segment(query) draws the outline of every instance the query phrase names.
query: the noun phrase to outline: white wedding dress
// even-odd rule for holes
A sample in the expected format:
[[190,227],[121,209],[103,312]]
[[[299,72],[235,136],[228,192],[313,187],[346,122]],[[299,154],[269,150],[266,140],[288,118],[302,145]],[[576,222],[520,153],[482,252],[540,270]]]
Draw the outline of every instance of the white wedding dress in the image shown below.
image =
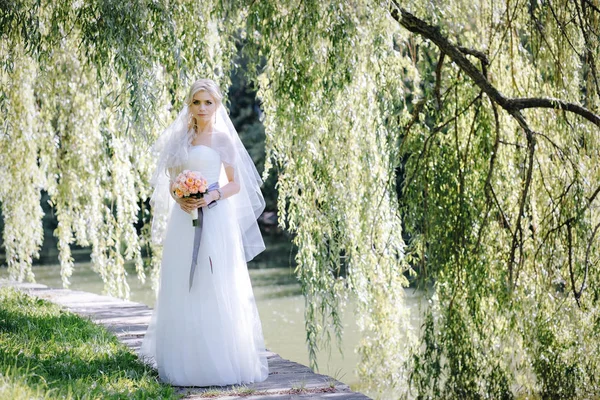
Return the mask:
[[[220,386],[264,381],[269,375],[261,325],[247,269],[240,231],[230,199],[223,199],[211,208],[203,208],[204,218],[202,236],[192,288],[188,291],[194,236],[191,215],[185,212],[177,205],[173,207],[169,218],[161,263],[159,292],[151,320],[140,350],[140,356],[158,369],[160,380],[178,386]],[[185,169],[200,171],[210,184],[224,176],[220,155],[209,146],[191,146]]]

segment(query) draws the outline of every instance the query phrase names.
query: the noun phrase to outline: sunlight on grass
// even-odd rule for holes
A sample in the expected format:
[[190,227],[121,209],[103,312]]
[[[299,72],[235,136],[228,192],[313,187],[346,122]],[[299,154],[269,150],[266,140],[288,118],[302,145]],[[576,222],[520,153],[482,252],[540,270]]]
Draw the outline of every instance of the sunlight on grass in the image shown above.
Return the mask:
[[104,328],[46,301],[29,296],[12,288],[0,288],[0,398],[20,399],[41,398],[60,398],[147,399],[164,399],[179,398],[171,387],[159,383],[156,372],[139,361],[135,355],[112,334]]

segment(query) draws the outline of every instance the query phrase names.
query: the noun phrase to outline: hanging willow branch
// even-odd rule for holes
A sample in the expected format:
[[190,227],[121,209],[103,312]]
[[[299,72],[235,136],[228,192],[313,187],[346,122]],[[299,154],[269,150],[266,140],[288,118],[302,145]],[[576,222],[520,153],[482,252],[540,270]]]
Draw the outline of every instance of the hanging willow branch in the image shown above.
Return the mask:
[[[306,299],[305,328],[311,363],[316,366],[318,350],[328,349],[333,334],[341,343],[343,306],[354,304],[354,315],[362,337],[356,350],[361,384],[382,391],[380,398],[510,398],[531,396],[545,398],[591,398],[600,391],[600,337],[598,321],[598,237],[600,233],[600,169],[596,161],[600,140],[597,72],[600,22],[598,0],[571,2],[506,2],[473,1],[350,2],[343,0],[265,1],[261,2],[170,0],[141,1],[0,0],[0,110],[4,122],[0,140],[0,202],[4,217],[3,234],[9,272],[19,279],[33,279],[31,264],[43,241],[40,189],[46,190],[56,211],[62,276],[66,286],[73,269],[72,244],[91,245],[93,266],[112,295],[128,296],[126,261],[134,261],[141,280],[147,273],[158,286],[161,251],[149,241],[151,210],[146,210],[154,159],[136,139],[147,133],[158,135],[175,116],[191,80],[205,75],[218,81],[226,93],[234,68],[258,89],[264,125],[267,169],[276,165],[279,220],[293,235],[296,246],[297,275]],[[407,267],[436,285],[423,287],[425,319],[410,317],[413,307],[404,298]],[[400,8],[399,3],[458,29],[455,37]],[[513,90],[524,86],[559,99],[529,96]],[[489,54],[471,47],[477,38],[486,38]],[[153,257],[150,266],[142,259],[141,246],[149,246]],[[556,110],[563,118],[544,118],[545,108]],[[592,123],[572,124],[571,114],[585,119]],[[505,280],[513,290],[507,297]]]
[[[514,272],[516,249],[520,250],[520,262],[522,262],[523,243],[522,220],[528,195],[531,187],[536,133],[529,126],[521,111],[530,108],[548,108],[568,111],[583,117],[600,128],[600,116],[580,105],[553,98],[509,98],[503,95],[487,78],[486,69],[489,64],[487,56],[480,51],[466,48],[452,44],[440,31],[439,27],[430,25],[399,6],[397,2],[394,0],[391,11],[391,15],[400,25],[412,32],[420,35],[436,44],[440,51],[441,55],[447,56],[480,87],[483,92],[487,94],[491,101],[497,104],[507,111],[519,124],[526,134],[528,145],[528,165],[523,188],[519,201],[519,209],[515,229],[512,233],[512,242],[508,264],[509,271],[508,284],[511,289],[515,283],[516,279]],[[482,72],[466,58],[465,54],[474,56],[480,60],[482,65]]]
[[518,121],[525,131],[529,131],[527,124],[520,111],[529,108],[549,108],[563,110],[577,114],[600,127],[600,116],[584,107],[558,99],[546,98],[508,98],[497,90],[477,67],[468,60],[464,54],[472,54],[479,58],[483,53],[465,49],[451,43],[440,31],[439,27],[430,25],[399,6],[398,2],[394,0],[391,11],[392,17],[402,26],[412,32],[420,35],[436,44],[440,51],[444,53],[481,88],[491,99],[503,108]]

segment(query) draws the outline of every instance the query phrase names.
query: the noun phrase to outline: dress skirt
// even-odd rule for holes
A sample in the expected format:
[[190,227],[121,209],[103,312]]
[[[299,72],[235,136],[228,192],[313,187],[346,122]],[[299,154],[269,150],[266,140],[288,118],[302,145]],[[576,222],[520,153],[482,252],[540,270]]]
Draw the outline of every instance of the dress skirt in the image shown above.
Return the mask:
[[240,232],[230,202],[225,198],[211,208],[203,208],[204,219],[202,236],[192,288],[188,290],[194,238],[194,229],[191,215],[185,212],[176,204],[171,211],[163,248],[158,296],[150,324],[140,350],[140,355],[149,363],[157,368],[162,381],[178,386],[220,386],[264,381],[268,375],[268,367],[261,325],[244,256]]

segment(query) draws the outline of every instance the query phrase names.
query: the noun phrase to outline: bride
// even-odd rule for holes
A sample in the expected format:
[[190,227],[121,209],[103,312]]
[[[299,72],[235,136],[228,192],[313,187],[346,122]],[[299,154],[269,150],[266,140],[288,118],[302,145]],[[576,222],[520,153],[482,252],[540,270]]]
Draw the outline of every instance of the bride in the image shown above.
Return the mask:
[[[166,129],[154,146],[158,163],[152,182],[154,189],[151,201],[154,216],[152,237],[163,244],[159,291],[150,324],[141,346],[140,356],[157,368],[162,381],[178,386],[220,386],[264,381],[269,376],[261,325],[253,294],[246,263],[265,248],[256,220],[264,208],[264,200],[259,187],[262,182],[223,105],[220,90],[212,80],[200,79],[191,86],[185,105],[175,121]],[[200,199],[176,197],[173,193],[173,184],[178,174],[185,170],[198,171],[209,183],[209,192]],[[191,213],[198,208],[199,226],[193,226]]]

